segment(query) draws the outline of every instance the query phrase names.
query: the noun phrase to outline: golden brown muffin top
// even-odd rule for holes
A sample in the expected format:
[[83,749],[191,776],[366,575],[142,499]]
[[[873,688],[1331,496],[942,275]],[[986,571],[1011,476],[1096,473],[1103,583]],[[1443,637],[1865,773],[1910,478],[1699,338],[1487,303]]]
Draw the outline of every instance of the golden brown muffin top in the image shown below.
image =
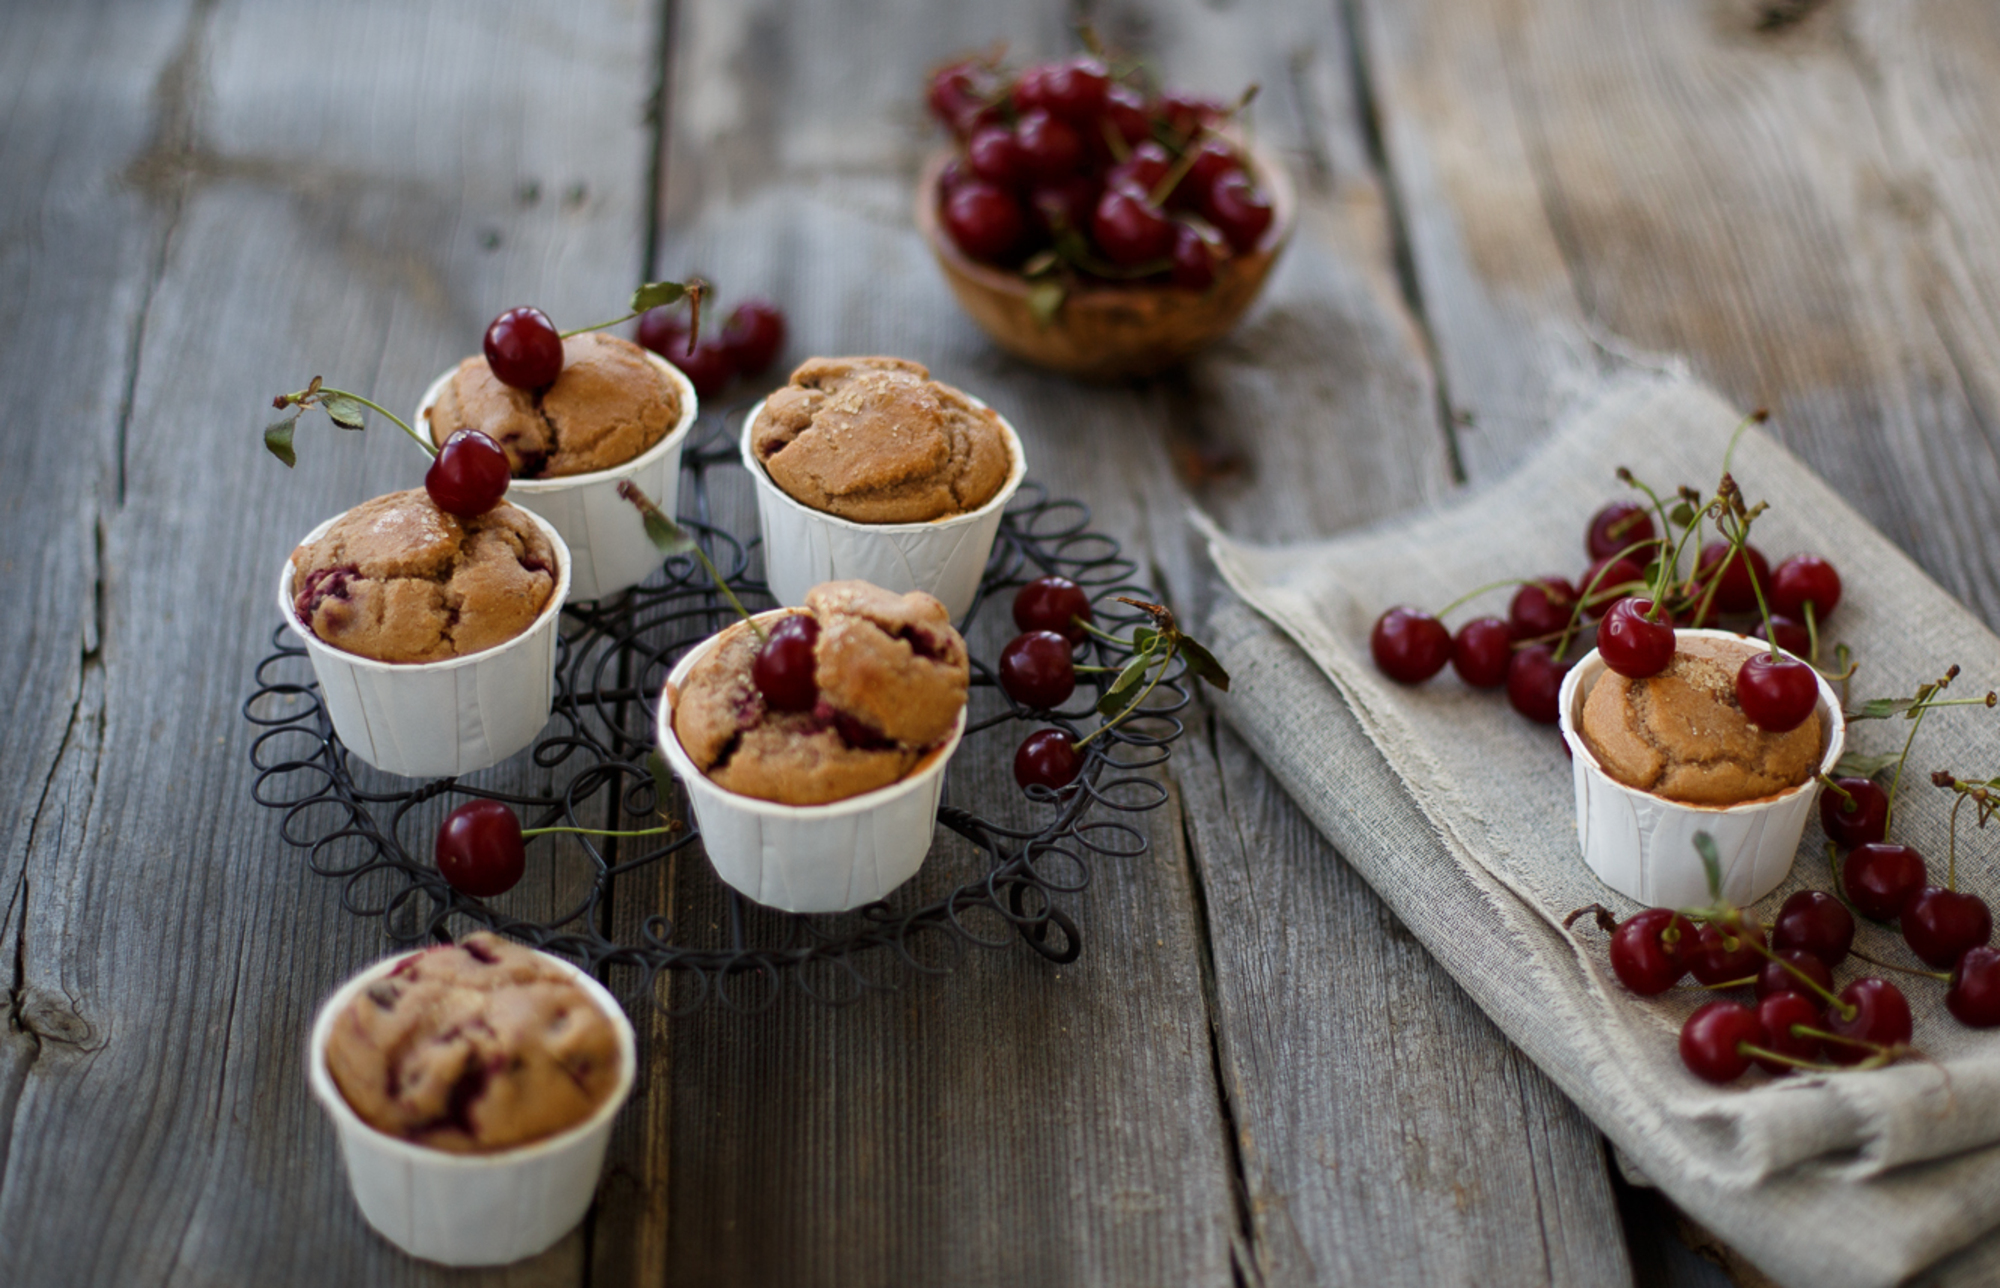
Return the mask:
[[916,523],[948,518],[978,509],[999,493],[1013,469],[1011,451],[997,414],[975,404],[959,390],[931,379],[922,364],[889,357],[810,358],[766,401],[752,429],[752,448],[778,487],[808,507],[859,523]]
[[587,332],[564,339],[564,365],[558,377],[545,391],[520,390],[499,382],[482,355],[463,360],[427,413],[430,437],[439,447],[459,428],[475,428],[491,436],[506,452],[515,478],[558,478],[612,468],[633,459],[657,444],[680,421],[680,389],[632,342],[601,332]]
[[1743,660],[1758,648],[1755,644],[1678,636],[1675,657],[1665,673],[1636,681],[1607,670],[1589,691],[1579,730],[1606,773],[1621,784],[1689,805],[1726,806],[1763,799],[1797,787],[1811,778],[1822,752],[1822,718],[1817,708],[1801,726],[1781,734],[1769,733],[1748,721],[1736,699],[1735,676]]
[[557,557],[548,538],[523,510],[504,502],[484,514],[465,520],[438,509],[422,487],[377,497],[346,512],[318,537],[298,546],[292,554],[294,610],[320,640],[349,653],[391,663],[435,662],[492,648],[524,632],[544,610],[557,582]]
[[588,1120],[620,1082],[621,1055],[616,1027],[586,992],[555,964],[526,948],[479,931],[459,943],[418,952],[361,992],[335,1021],[324,1052],[329,1070],[344,1099],[365,1122],[387,1134],[450,1153],[489,1153],[533,1142]]
[[674,700],[673,730],[695,765],[720,786],[743,795],[795,805],[828,803],[892,784],[916,767],[928,751],[950,735],[965,704],[970,669],[963,643],[940,602],[921,591],[899,596],[865,582],[825,582],[808,593],[806,610],[821,626],[813,650],[820,702],[812,712],[770,711],[751,677],[758,641],[742,621],[723,632],[717,645],[691,669]]

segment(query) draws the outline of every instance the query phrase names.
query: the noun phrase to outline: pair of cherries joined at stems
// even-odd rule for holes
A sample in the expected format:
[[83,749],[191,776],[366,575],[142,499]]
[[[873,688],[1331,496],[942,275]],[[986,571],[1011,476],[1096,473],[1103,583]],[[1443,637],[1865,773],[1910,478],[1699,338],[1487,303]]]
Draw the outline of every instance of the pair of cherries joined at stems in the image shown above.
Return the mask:
[[[1619,501],[1598,510],[1586,528],[1585,547],[1593,562],[1580,587],[1555,574],[1521,583],[1504,618],[1481,616],[1452,634],[1434,614],[1402,605],[1384,612],[1371,631],[1370,651],[1379,669],[1402,684],[1422,684],[1450,663],[1467,684],[1481,689],[1505,686],[1511,705],[1538,723],[1556,723],[1559,688],[1569,665],[1560,654],[1570,635],[1616,594],[1597,624],[1597,647],[1608,668],[1634,679],[1664,672],[1675,654],[1674,615],[1648,597],[1626,593],[1624,588],[1645,582],[1644,561],[1661,549],[1651,514],[1637,503]],[[1797,621],[1811,611],[1822,622],[1838,604],[1842,586],[1833,565],[1813,554],[1794,555],[1774,569],[1754,546],[1714,540],[1702,548],[1697,564],[1697,617],[1706,625],[1716,613],[1759,608],[1758,588],[1766,585],[1774,611],[1756,633],[1799,655],[1811,651],[1809,632]],[[1784,732],[1805,721],[1818,699],[1818,683],[1808,663],[1770,651],[1747,658],[1737,674],[1737,699],[1750,721],[1771,732]]]

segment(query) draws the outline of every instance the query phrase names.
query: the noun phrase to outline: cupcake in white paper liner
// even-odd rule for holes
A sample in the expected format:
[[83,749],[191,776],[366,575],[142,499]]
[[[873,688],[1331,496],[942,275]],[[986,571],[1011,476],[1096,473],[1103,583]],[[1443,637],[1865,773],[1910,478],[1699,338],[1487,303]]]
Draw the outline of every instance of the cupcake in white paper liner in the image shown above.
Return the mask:
[[[570,548],[573,566],[571,593],[573,601],[595,600],[635,586],[661,567],[663,557],[647,536],[636,509],[618,495],[619,484],[629,480],[671,516],[676,512],[682,451],[699,411],[695,387],[682,372],[657,354],[642,350],[644,357],[676,390],[681,410],[678,420],[661,440],[626,462],[600,470],[555,478],[515,478],[509,485],[505,498],[547,519]],[[457,369],[444,373],[427,388],[412,422],[428,437],[431,411]]]
[[328,1066],[327,1049],[337,1021],[364,989],[383,980],[415,954],[403,953],[378,962],[350,979],[323,1004],[312,1029],[307,1055],[309,1085],[336,1128],[355,1201],[369,1224],[388,1241],[413,1256],[451,1266],[501,1265],[543,1252],[579,1223],[594,1197],[615,1118],[632,1091],[636,1074],[636,1046],[632,1026],[614,997],[597,980],[561,959],[537,952],[535,956],[559,969],[605,1015],[615,1030],[620,1062],[612,1092],[588,1117],[564,1131],[517,1147],[490,1153],[451,1153],[391,1135],[367,1123],[342,1094]]
[[[305,644],[327,713],[341,741],[363,760],[386,772],[417,778],[456,776],[490,766],[531,745],[548,721],[554,699],[558,622],[571,582],[571,558],[560,534],[542,517],[522,509],[555,549],[556,582],[543,609],[522,633],[489,649],[439,662],[381,662],[328,644],[299,618],[294,591],[295,566],[288,554],[281,568],[276,594],[285,622]],[[316,541],[344,516],[336,516],[315,527],[302,544]]]
[[[941,600],[954,621],[961,621],[972,606],[1005,509],[1025,477],[1025,456],[1016,431],[1005,418],[996,416],[1012,461],[1005,482],[989,500],[971,511],[921,523],[861,523],[818,510],[796,499],[775,483],[754,450],[753,428],[766,403],[760,400],[746,415],[740,442],[743,463],[756,483],[758,517],[769,588],[780,604],[802,605],[806,592],[821,582],[858,579],[898,592],[922,590]],[[986,404],[966,394],[966,399],[985,411]]]
[[[1689,805],[1625,785],[1606,772],[1581,732],[1583,709],[1593,687],[1609,670],[1595,649],[1568,671],[1559,695],[1559,727],[1572,754],[1578,836],[1586,865],[1611,888],[1649,907],[1696,907],[1710,902],[1706,874],[1692,839],[1698,831],[1712,835],[1721,858],[1724,898],[1744,907],[1781,885],[1789,872],[1821,786],[1816,776],[1777,794],[1729,806]],[[1823,676],[1817,676],[1822,748],[1816,772],[1830,774],[1844,752],[1845,723],[1837,697]],[[1744,657],[1769,646],[1727,631],[1680,630],[1677,640],[1710,639],[1741,646]]]
[[[674,707],[693,667],[720,642],[720,634],[691,649],[670,672],[658,709],[657,742],[671,769],[686,787],[708,857],[722,880],[757,903],[792,913],[840,912],[882,899],[917,873],[931,847],[948,764],[963,736],[967,714],[962,706],[946,739],[927,750],[910,772],[886,786],[825,804],[791,805],[745,795],[719,786],[697,767],[674,730]],[[789,614],[781,609],[756,616],[766,626]]]

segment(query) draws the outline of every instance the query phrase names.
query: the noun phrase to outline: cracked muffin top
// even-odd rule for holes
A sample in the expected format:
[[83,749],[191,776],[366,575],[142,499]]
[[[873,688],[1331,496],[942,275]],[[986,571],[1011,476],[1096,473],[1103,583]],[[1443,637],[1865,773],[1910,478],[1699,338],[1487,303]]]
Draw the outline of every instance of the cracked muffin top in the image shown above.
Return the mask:
[[345,1100],[364,1121],[383,1133],[451,1153],[485,1153],[508,1149],[559,1133],[589,1118],[616,1089],[622,1073],[617,1028],[583,989],[541,954],[481,931],[456,944],[432,948],[407,957],[389,975],[363,989],[334,1023],[324,1051],[328,1069]]
[[600,332],[587,332],[564,339],[564,365],[554,384],[535,392],[501,384],[482,355],[463,360],[425,414],[432,441],[440,447],[459,428],[483,431],[504,449],[516,478],[558,478],[612,468],[633,459],[658,443],[681,419],[680,389],[632,342]]
[[695,766],[726,791],[786,804],[823,804],[875,790],[900,780],[951,734],[965,705],[969,671],[966,649],[941,603],[923,591],[897,595],[863,581],[827,582],[809,591],[804,611],[819,623],[812,653],[819,700],[812,711],[784,712],[769,709],[751,674],[759,644],[746,621],[731,626],[689,673],[674,700],[673,730]]
[[292,554],[295,612],[320,640],[344,651],[384,662],[417,663],[440,661],[489,649],[521,634],[542,613],[557,582],[557,557],[549,540],[523,510],[504,502],[484,514],[465,520],[438,509],[422,487],[377,497],[346,512],[320,536],[297,547]]
[[1777,735],[1751,724],[1736,700],[1735,677],[1743,659],[1759,647],[1753,643],[1682,637],[1677,638],[1675,658],[1662,674],[1637,681],[1608,670],[1594,685],[1585,703],[1579,731],[1607,774],[1627,786],[1685,804],[1725,807],[1771,797],[1803,784],[1812,776],[1822,752],[1822,716],[1817,709],[1797,728]]
[[803,505],[859,523],[917,523],[949,518],[980,508],[994,497],[1012,472],[1013,460],[999,417],[954,388],[932,380],[922,364],[889,357],[811,358],[792,373],[789,383],[768,397],[752,429],[753,450],[775,483]]

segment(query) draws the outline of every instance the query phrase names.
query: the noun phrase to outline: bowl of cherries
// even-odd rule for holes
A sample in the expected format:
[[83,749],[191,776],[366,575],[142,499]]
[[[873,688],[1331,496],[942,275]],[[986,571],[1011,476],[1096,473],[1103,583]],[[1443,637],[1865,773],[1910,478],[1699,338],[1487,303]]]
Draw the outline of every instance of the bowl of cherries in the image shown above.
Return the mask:
[[1248,146],[1234,127],[1250,93],[1233,106],[1181,92],[1151,90],[1131,71],[1087,55],[1011,71],[994,56],[963,58],[931,74],[928,107],[955,139],[922,170],[915,218],[961,306],[1003,349],[1031,362],[1087,378],[1112,379],[1157,373],[1179,362],[1232,327],[1253,302],[1294,225],[1295,197],[1282,168],[1266,150]]

